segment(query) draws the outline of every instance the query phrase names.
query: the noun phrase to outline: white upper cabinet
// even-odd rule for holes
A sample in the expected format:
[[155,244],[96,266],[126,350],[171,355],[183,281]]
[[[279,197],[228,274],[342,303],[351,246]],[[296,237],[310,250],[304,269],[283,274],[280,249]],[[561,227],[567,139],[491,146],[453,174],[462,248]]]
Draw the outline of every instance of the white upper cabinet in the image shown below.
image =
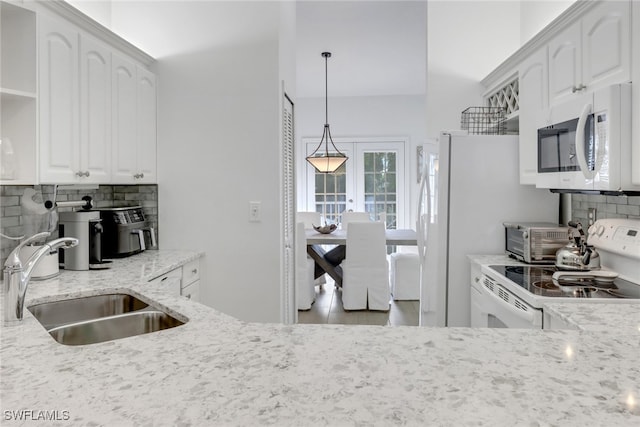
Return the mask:
[[[40,183],[72,184],[76,183],[111,184],[155,183],[156,179],[156,81],[154,75],[133,58],[144,57],[135,53],[131,56],[124,53],[132,50],[125,42],[103,29],[95,37],[94,26],[84,21],[75,22],[76,14],[71,21],[43,12],[39,17],[39,92],[40,130],[39,159]],[[62,3],[42,3],[43,7],[51,7],[64,13],[70,8]]]
[[156,80],[153,74],[124,58],[114,55],[112,72],[113,92],[112,123],[113,143],[112,147],[113,169],[113,182],[122,184],[151,183],[156,181]]
[[40,132],[40,182],[63,183],[75,182],[80,173],[79,122],[79,34],[70,26],[42,15],[39,20],[39,80]]
[[541,49],[523,61],[520,66],[518,72],[520,92],[519,97],[519,160],[520,184],[535,184],[537,173],[537,129],[543,126],[546,119],[544,115],[548,105],[548,82],[547,47]]
[[590,10],[580,19],[561,32],[550,41],[548,47],[550,105],[556,105],[566,101],[576,93],[590,92],[612,84],[630,81],[630,1],[612,1],[599,4]]
[[102,44],[86,36],[82,35],[69,24],[46,17],[40,17],[40,90],[39,94],[40,114],[40,183],[109,183],[111,174],[110,161],[110,51]]
[[111,53],[109,49],[98,41],[88,37],[81,37],[80,66],[80,122],[81,126],[80,139],[80,168],[84,173],[87,182],[109,183],[111,180]]
[[114,54],[112,72],[113,91],[112,118],[112,134],[113,182],[128,183],[133,181],[133,177],[137,172],[137,129],[136,118],[137,114],[136,95],[136,68],[134,63]]
[[157,119],[156,96],[157,91],[155,75],[144,69],[138,66],[137,71],[138,117],[138,135],[137,154],[138,176],[135,182],[146,183],[156,182],[157,178],[157,160],[156,156],[157,152]]
[[582,56],[580,38],[581,38],[580,23],[578,22],[568,28],[560,34],[549,43],[548,61],[549,67],[549,91],[552,104],[559,102],[575,93],[581,85],[581,68]]
[[632,141],[631,145],[632,155],[630,160],[631,164],[631,173],[632,171],[631,181],[633,185],[640,185],[640,120],[637,118],[640,111],[640,2],[634,2],[632,5],[632,21],[635,25],[632,25],[632,45],[633,49],[632,62],[632,69],[633,73],[632,78],[632,111],[637,120],[632,120]]
[[630,1],[614,1],[612,2],[604,2],[585,15],[582,21],[582,65],[583,73],[582,77],[583,83],[591,91],[618,83],[630,81],[631,44],[630,23]]

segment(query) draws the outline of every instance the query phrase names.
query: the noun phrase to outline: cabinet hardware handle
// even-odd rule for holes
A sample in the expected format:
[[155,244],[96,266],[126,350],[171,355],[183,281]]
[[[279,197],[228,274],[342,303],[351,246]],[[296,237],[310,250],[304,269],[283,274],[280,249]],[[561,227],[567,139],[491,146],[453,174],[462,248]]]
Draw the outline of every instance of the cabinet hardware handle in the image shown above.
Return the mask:
[[475,277],[474,280],[477,284],[480,280],[479,277]]
[[144,178],[144,174],[142,173],[138,173],[140,174],[134,174],[134,178],[138,179],[140,178]]
[[192,272],[192,274],[197,274],[198,270],[197,269],[193,269]]
[[90,172],[88,171],[79,171],[75,173],[76,176],[81,177],[85,176],[88,177],[90,176]]
[[587,86],[583,84],[579,84],[581,85],[575,86],[572,89],[572,93],[575,93],[586,89],[587,87]]

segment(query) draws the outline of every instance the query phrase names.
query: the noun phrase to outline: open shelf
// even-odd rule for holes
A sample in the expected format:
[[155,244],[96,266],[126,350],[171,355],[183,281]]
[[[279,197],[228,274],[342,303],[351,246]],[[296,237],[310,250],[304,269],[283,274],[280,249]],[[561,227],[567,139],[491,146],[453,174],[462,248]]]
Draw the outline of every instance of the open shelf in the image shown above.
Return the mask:
[[7,2],[0,2],[0,115],[0,139],[8,139],[13,147],[15,172],[14,179],[0,180],[1,185],[20,185],[36,183],[37,173],[36,168],[37,126],[37,88],[36,37],[37,33],[35,12]]

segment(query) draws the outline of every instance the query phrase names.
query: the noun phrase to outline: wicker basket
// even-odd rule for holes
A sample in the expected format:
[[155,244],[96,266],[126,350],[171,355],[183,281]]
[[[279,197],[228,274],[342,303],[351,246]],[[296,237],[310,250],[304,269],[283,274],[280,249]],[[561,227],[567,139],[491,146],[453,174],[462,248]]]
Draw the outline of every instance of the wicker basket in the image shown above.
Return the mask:
[[461,117],[461,130],[467,130],[470,134],[481,135],[506,135],[506,114],[504,108],[492,107],[469,107],[462,112]]

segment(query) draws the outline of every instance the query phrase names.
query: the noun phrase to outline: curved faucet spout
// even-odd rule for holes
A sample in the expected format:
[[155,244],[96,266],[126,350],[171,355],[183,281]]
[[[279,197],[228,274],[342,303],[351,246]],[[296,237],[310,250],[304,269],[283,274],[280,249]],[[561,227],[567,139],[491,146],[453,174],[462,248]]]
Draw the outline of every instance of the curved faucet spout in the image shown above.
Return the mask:
[[75,246],[79,243],[78,239],[71,237],[66,237],[51,241],[46,243],[31,256],[24,266],[19,258],[19,251],[27,242],[35,240],[32,238],[28,239],[12,252],[10,257],[13,261],[5,263],[4,274],[4,286],[3,290],[4,298],[4,323],[7,324],[22,320],[23,316],[25,296],[33,270],[45,255],[61,247],[71,247]]

